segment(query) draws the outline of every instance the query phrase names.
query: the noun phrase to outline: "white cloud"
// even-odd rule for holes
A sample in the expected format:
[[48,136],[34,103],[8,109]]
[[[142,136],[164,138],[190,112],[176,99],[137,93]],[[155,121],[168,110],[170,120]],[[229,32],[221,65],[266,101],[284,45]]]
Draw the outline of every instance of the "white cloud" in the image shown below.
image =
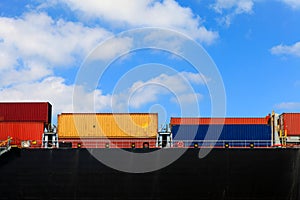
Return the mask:
[[282,2],[286,4],[292,8],[295,9],[299,9],[300,7],[300,1],[298,0],[279,0]]
[[143,27],[148,26],[155,27],[170,28],[188,34],[188,35],[205,43],[210,44],[218,38],[218,33],[209,30],[201,24],[201,20],[199,16],[195,15],[190,8],[180,6],[176,1],[172,0],[156,1],[158,0],[104,0],[100,1],[94,0],[79,1],[75,0],[59,0],[58,2],[67,4],[73,11],[78,12],[80,17],[91,19],[99,19],[107,21],[114,27],[122,27],[126,28],[131,27]]
[[203,84],[201,85],[205,84],[211,80],[211,78],[207,77],[202,74],[196,73],[186,72],[183,72],[179,73],[179,76],[181,76],[185,78],[192,83],[199,84]]
[[215,4],[214,3],[213,7],[217,13],[223,13],[224,10],[233,9],[233,10],[236,14],[245,13],[251,13],[254,4],[253,0],[217,0]]
[[293,110],[300,109],[300,102],[285,102],[275,105],[275,108],[279,109],[288,110]]
[[270,51],[271,51],[272,54],[279,55],[292,55],[300,57],[300,42],[298,42],[290,46],[281,44],[276,46],[272,47]]
[[180,93],[186,91],[188,88],[192,83],[199,84],[204,84],[210,79],[203,80],[204,76],[197,73],[187,72],[180,72],[180,73],[173,75],[162,74],[145,82],[140,81],[133,84],[131,91],[132,92],[144,86],[149,84],[156,85],[160,85],[175,93]]
[[14,52],[9,49],[4,49],[7,47],[0,42],[0,50],[1,48],[0,55],[0,61],[1,59],[0,66],[0,70],[7,69],[8,69],[12,66],[14,66],[17,62],[17,60],[16,60],[14,55],[13,54]]
[[[64,78],[51,76],[46,78],[39,82],[24,83],[16,85],[11,88],[5,88],[0,90],[0,101],[49,101],[53,106],[53,117],[62,112],[73,112],[73,107],[72,103],[73,101],[73,97],[74,85],[66,85]],[[106,108],[110,105],[111,100],[110,95],[103,95],[100,90],[96,90],[91,92],[82,92],[81,95],[87,99],[95,100],[96,109],[99,110]],[[75,111],[86,111],[84,107],[79,110]],[[85,104],[89,104],[86,101]]]
[[216,1],[212,6],[213,9],[218,13],[222,15],[223,15],[219,20],[219,21],[229,27],[234,17],[241,14],[250,14],[253,12],[254,0],[216,0]]
[[202,85],[210,79],[203,80],[204,77],[199,74],[188,72],[181,72],[174,75],[170,75],[162,74],[156,77],[144,82],[140,81],[134,83],[127,93],[129,95],[123,95],[123,97],[127,98],[127,102],[131,107],[135,108],[139,108],[147,103],[154,102],[158,99],[160,95],[165,95],[170,94],[174,96],[169,99],[174,102],[174,97],[175,95],[177,100],[180,104],[187,103],[195,102],[203,97],[194,91],[192,84]]
[[0,57],[1,58],[0,71],[1,78],[0,83],[0,87],[5,87],[22,82],[27,82],[39,80],[45,77],[53,74],[53,69],[62,66],[71,66],[76,64],[76,62],[81,62],[88,52],[93,49],[95,45],[109,35],[110,33],[100,28],[90,28],[83,25],[81,23],[67,22],[61,19],[55,21],[45,13],[25,13],[22,17],[14,18],[0,17],[0,46],[1,50]]
[[183,37],[176,32],[161,30],[157,29],[159,30],[154,30],[148,31],[145,35],[143,39],[143,43],[147,44],[147,45],[151,46],[155,49],[157,47],[164,49],[171,49],[175,52],[181,52],[181,47],[186,43],[186,39],[187,38]]
[[7,48],[4,49],[16,53],[16,58],[41,60],[52,65],[67,65],[72,64],[78,55],[86,54],[99,42],[109,35],[108,32],[100,28],[92,28],[86,27],[79,23],[67,22],[61,19],[54,21],[51,17],[44,13],[26,13],[20,18],[12,18],[0,17],[0,36],[3,40],[2,45]]
[[[246,14],[252,14],[253,12],[254,4],[257,3],[264,2],[273,3],[273,2],[265,0],[215,0],[215,3],[210,6],[218,13],[222,16],[217,20],[222,24],[225,24],[226,26],[230,26],[232,22],[232,21],[237,15]],[[300,1],[298,0],[277,0],[277,2],[281,2],[285,4],[294,9],[300,9]]]
[[16,85],[12,88],[8,88],[0,90],[0,100],[3,101],[49,101],[53,106],[53,112],[54,114],[62,111],[67,112],[72,111],[72,107],[71,103],[72,101],[72,97],[73,87],[65,85],[63,79],[58,77],[49,77],[39,82],[24,83]]
[[[119,92],[114,93],[106,96],[106,103],[107,107],[103,107],[104,111],[117,112],[127,112],[131,108],[135,109],[139,109],[146,105],[150,103],[157,103],[157,101],[163,99],[162,103],[163,102],[170,102],[177,103],[181,105],[186,104],[187,107],[193,103],[195,104],[202,99],[202,95],[194,91],[193,85],[197,85],[197,86],[205,84],[205,81],[209,81],[209,79],[204,81],[201,75],[195,73],[187,72],[180,72],[180,73],[173,75],[162,74],[156,77],[150,79],[146,81],[137,81],[131,84],[127,89],[123,89]],[[201,79],[203,80],[196,80]]]
[[[59,19],[55,20],[46,13],[40,13],[32,12],[30,13],[24,13],[22,16],[13,18],[4,17],[0,17],[0,46],[1,50],[0,55],[0,101],[48,101],[52,102],[54,115],[60,112],[72,112],[73,108],[72,102],[74,85],[67,85],[64,78],[55,76],[55,70],[59,67],[70,67],[75,66],[82,62],[83,58],[101,41],[112,34],[101,28],[93,28],[85,26],[81,23],[69,22]],[[96,109],[101,109],[110,105],[110,95],[102,95],[100,89],[95,91],[82,93],[82,95],[90,97],[96,101]]]
[[70,103],[73,102],[74,106],[74,112],[88,112],[92,113],[94,112],[98,112],[109,109],[111,105],[111,96],[110,94],[104,95],[101,90],[97,89],[88,91],[83,86],[77,85],[75,88],[76,92],[72,94],[70,101]]
[[[0,17],[0,89],[0,101],[51,101],[54,115],[61,112],[73,112],[73,93],[74,85],[66,83],[64,78],[56,76],[55,71],[58,67],[70,67],[78,65],[87,54],[100,42],[112,34],[100,27],[88,27],[81,23],[55,19],[43,12],[30,12],[14,18]],[[194,15],[191,9],[182,7],[173,0],[168,0],[161,2],[152,0],[138,1],[96,1],[89,0],[85,2],[68,0],[62,1],[66,3],[74,10],[78,11],[86,17],[90,17],[107,20],[111,24],[115,24],[133,27],[144,26],[151,26],[171,28],[187,33],[192,37],[206,43],[211,43],[218,38],[218,33],[208,30],[202,25],[199,16]],[[193,93],[188,93],[186,82],[194,84],[204,84],[208,79],[204,81],[200,75],[186,72],[172,76],[162,75],[145,82],[138,82],[126,91],[135,93],[128,106],[139,107],[156,100],[160,96],[161,87],[143,87],[147,85],[160,84],[176,92],[182,99],[191,100],[187,97]],[[111,109],[111,103],[120,107],[127,106],[129,93],[111,94],[104,94],[99,90],[88,92],[82,91],[81,95],[87,97],[84,99],[94,99],[97,111]],[[123,51],[131,48],[132,42],[130,38],[115,38],[114,48],[104,48],[101,53],[102,59],[108,59]],[[81,107],[82,112],[87,108]],[[137,86],[141,87],[134,91]]]
[[146,83],[145,85],[141,86],[141,88],[138,88],[135,90],[134,91],[132,87],[131,90],[133,90],[130,96],[129,97],[129,106],[135,108],[139,108],[144,105],[150,102],[156,102],[160,95],[166,93],[166,89],[157,85],[153,85],[153,82],[151,85],[147,85],[150,83]]
[[190,72],[182,72],[175,75],[168,75],[162,74],[159,76],[144,82],[140,81],[133,83],[128,89],[116,94],[103,94],[101,90],[97,89],[92,91],[87,92],[81,86],[77,86],[77,95],[81,97],[76,100],[76,110],[73,109],[74,95],[74,85],[70,85],[66,84],[64,79],[60,77],[50,76],[39,81],[23,82],[12,87],[4,88],[0,89],[0,101],[49,101],[53,106],[53,116],[55,120],[57,114],[63,112],[90,112],[91,105],[95,105],[95,111],[99,112],[104,111],[125,112],[130,108],[139,108],[149,103],[158,101],[157,100],[164,95],[170,100],[168,101],[177,103],[183,107],[189,107],[192,103],[196,103],[203,98],[200,93],[195,92],[190,84],[204,84],[204,81],[198,81],[196,77],[201,78],[201,76]]
[[124,53],[130,50],[133,44],[132,38],[126,37],[122,37],[124,38],[113,38],[108,41],[110,42],[105,42],[104,44],[100,44],[89,56],[89,61],[94,61],[99,59],[102,60],[110,60],[116,56],[122,53]]
[[[0,78],[1,76],[0,83],[0,87],[9,87],[14,84],[30,82],[39,80],[43,77],[45,77],[52,74],[53,72],[49,69],[44,66],[40,65],[40,63],[35,63],[34,61],[30,61],[23,67],[15,69],[14,68],[2,70],[0,70]],[[26,67],[26,66],[30,66],[31,67]]]

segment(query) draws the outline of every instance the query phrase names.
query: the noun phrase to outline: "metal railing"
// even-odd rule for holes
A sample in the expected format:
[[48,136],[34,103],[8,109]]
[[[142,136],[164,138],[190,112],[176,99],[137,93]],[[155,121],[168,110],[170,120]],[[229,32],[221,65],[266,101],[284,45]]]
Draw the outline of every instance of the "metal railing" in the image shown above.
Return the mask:
[[[148,138],[126,139],[100,139],[59,139],[59,148],[67,147],[68,148],[161,148],[161,142],[158,142],[155,138],[146,139]],[[272,145],[270,140],[174,140],[169,143],[171,148],[268,148],[281,147],[300,148],[300,145],[281,146],[283,145]],[[30,140],[28,141],[30,145],[26,146],[22,146],[22,141],[10,139],[9,143],[12,145],[15,145],[22,148],[42,148],[42,140]],[[6,140],[4,141],[0,141],[0,144],[5,144]]]
[[72,147],[75,148],[156,148],[156,139],[106,139],[71,139],[73,140],[67,139],[69,140],[60,139],[59,142],[61,148],[61,144],[66,144],[70,142],[72,143]]
[[183,147],[187,148],[191,147],[196,148],[204,147],[209,148],[248,148],[263,147],[265,148],[272,147],[271,140],[173,140],[172,143],[172,147],[177,148],[183,148]]
[[[59,146],[58,148],[157,148],[157,143],[156,138],[152,138],[122,139],[100,139],[96,138],[94,139],[59,139],[58,142]],[[29,140],[23,141],[16,139],[15,139],[11,141],[11,145],[21,148],[45,148],[43,144],[46,141],[38,140]],[[52,143],[48,141],[46,149],[47,148],[57,148],[55,144],[52,144]]]

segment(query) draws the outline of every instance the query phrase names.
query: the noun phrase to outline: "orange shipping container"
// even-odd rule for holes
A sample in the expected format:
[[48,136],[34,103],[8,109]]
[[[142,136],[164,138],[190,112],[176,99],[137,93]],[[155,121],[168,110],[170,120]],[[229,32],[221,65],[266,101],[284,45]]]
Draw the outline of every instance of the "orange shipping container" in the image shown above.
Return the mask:
[[93,113],[63,113],[58,116],[58,134],[59,138],[105,138],[103,137],[112,138],[147,138],[156,137],[157,133],[158,125],[158,113]]
[[283,122],[283,126],[282,128],[284,134],[286,131],[287,136],[300,136],[300,113],[284,113],[279,117],[281,117]]
[[9,137],[7,136],[13,137],[14,143],[17,144],[24,140],[32,140],[41,141],[42,139],[42,135],[44,131],[44,123],[42,122],[0,122],[0,140],[5,140]]
[[171,125],[178,125],[182,124],[189,125],[210,124],[233,124],[231,125],[238,124],[257,124],[255,125],[262,124],[268,124],[269,118],[271,117],[267,116],[264,118],[171,118]]

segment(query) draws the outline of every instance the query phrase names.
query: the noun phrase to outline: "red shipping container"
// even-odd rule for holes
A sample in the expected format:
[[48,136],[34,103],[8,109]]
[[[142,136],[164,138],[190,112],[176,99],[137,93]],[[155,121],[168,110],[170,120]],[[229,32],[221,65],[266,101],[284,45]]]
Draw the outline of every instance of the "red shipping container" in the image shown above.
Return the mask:
[[44,131],[44,123],[42,122],[0,122],[0,139],[1,141],[6,140],[9,136],[13,138],[13,144],[20,144],[22,140],[23,141],[28,140],[34,140],[40,143],[42,139],[42,135]]
[[1,102],[0,105],[0,121],[5,122],[30,122],[28,121],[35,122],[43,122],[47,124],[51,124],[52,106],[50,103],[46,102]]
[[283,125],[284,133],[286,130],[287,136],[300,136],[300,113],[284,113],[279,117],[283,118]]
[[254,125],[263,124],[268,124],[268,122],[270,118],[271,117],[267,116],[264,118],[173,118],[172,116],[171,121],[171,125],[178,125],[182,124],[189,125],[211,124],[233,124],[231,125],[238,124],[256,124]]

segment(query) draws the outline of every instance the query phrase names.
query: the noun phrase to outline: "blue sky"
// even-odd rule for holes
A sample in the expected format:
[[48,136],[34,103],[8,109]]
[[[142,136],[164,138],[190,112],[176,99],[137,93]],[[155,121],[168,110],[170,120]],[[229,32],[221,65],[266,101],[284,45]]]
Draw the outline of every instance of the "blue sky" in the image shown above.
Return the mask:
[[[131,29],[152,27],[165,28],[179,32],[201,44],[216,65],[222,78],[226,94],[226,116],[264,116],[274,110],[278,113],[287,112],[300,112],[300,2],[296,0],[200,0],[190,1],[120,0],[94,1],[56,0],[42,1],[38,0],[24,1],[1,0],[0,8],[0,101],[49,101],[53,104],[55,122],[57,113],[66,112],[73,112],[73,93],[78,72],[89,55],[96,47],[115,35]],[[161,123],[168,122],[170,116],[211,116],[211,96],[206,84],[214,83],[214,77],[208,77],[195,69],[185,60],[169,52],[150,49],[144,49],[128,53],[115,59],[100,78],[99,83],[92,91],[82,90],[82,97],[93,97],[97,112],[127,111],[132,112],[159,112]],[[102,56],[111,58],[118,53],[130,51],[133,41],[129,38],[120,38],[102,52]],[[170,46],[175,49],[180,47],[179,43],[168,41]],[[164,42],[165,38],[157,38],[157,44]]]

